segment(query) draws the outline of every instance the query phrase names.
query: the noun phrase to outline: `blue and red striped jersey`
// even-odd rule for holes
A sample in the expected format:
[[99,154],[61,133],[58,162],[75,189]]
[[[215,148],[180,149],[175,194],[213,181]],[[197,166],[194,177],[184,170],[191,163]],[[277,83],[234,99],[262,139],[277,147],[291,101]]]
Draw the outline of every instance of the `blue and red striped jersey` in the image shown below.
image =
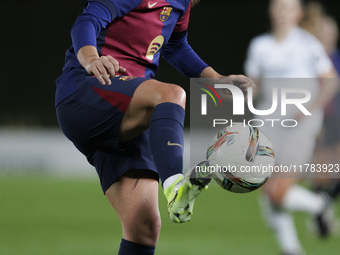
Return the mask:
[[191,0],[103,0],[90,0],[84,10],[83,14],[79,16],[71,31],[73,46],[67,50],[62,76],[57,81],[56,104],[77,90],[74,77],[74,69],[81,69],[86,72],[79,63],[76,56],[77,52],[82,46],[89,45],[93,45],[97,47],[99,55],[110,55],[116,59],[120,65],[126,68],[126,73],[120,73],[123,75],[152,78],[157,72],[159,65],[159,59],[161,54],[167,61],[184,74],[190,77],[198,77],[199,75],[207,65],[196,55],[187,42],[187,31],[189,20],[191,5]]

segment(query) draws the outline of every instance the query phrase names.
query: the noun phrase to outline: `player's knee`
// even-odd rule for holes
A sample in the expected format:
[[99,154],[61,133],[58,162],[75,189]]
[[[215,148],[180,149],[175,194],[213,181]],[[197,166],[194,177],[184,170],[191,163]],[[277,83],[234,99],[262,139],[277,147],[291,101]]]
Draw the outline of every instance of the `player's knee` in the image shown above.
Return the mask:
[[134,219],[130,219],[128,223],[124,227],[127,232],[129,237],[134,241],[145,245],[155,246],[158,240],[160,234],[161,226],[161,219],[158,212],[157,214],[149,213],[151,214],[146,215],[142,217],[137,217]]
[[274,192],[267,194],[271,202],[277,205],[282,205],[283,200],[285,195],[285,192],[281,191],[283,192]]
[[156,243],[159,237],[161,228],[161,221],[160,217],[154,217],[149,219],[144,222],[142,222],[142,226],[141,227],[143,234],[144,238],[145,238],[151,243],[157,244]]
[[185,105],[186,99],[186,93],[183,88],[177,85],[171,84],[166,84],[164,90],[162,90],[162,91],[159,103],[168,102],[170,102],[181,105],[184,109]]
[[287,190],[290,186],[286,179],[272,178],[271,177],[263,187],[263,191],[267,196],[272,203],[277,205],[281,205],[284,199]]

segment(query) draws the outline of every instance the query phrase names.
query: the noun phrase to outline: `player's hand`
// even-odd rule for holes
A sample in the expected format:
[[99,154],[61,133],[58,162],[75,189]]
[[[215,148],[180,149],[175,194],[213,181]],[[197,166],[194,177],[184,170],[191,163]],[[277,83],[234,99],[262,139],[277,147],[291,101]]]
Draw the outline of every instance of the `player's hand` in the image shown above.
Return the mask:
[[[222,78],[221,78],[220,82],[223,83],[234,85],[240,88],[243,92],[246,98],[247,94],[247,88],[255,88],[255,85],[253,81],[249,78],[243,75],[228,75],[230,76],[225,76]],[[231,95],[231,92],[227,89],[226,89],[222,92],[228,95]]]
[[118,61],[111,56],[109,55],[107,56],[101,56],[93,61],[85,67],[86,71],[91,75],[95,75],[95,76],[102,85],[111,85],[111,81],[110,78],[113,78],[117,72],[126,72],[125,68],[119,65]]

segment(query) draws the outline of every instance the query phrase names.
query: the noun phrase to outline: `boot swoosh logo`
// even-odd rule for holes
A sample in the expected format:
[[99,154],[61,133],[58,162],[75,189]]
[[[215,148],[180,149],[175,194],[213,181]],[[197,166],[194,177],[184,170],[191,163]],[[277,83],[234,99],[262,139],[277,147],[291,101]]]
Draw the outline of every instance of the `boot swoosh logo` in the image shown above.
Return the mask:
[[171,143],[169,140],[167,144],[169,146],[179,146],[183,148],[184,147],[180,144],[176,143]]

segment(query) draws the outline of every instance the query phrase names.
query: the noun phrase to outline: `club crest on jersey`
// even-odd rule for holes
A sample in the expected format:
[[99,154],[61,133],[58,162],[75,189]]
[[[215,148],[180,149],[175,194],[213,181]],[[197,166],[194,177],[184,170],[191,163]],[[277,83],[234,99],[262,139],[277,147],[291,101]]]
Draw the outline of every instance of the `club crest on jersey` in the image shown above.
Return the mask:
[[162,22],[165,22],[170,16],[170,14],[173,8],[171,7],[167,7],[169,6],[165,7],[164,7],[160,15],[160,17],[159,17]]
[[130,81],[138,77],[128,76],[121,76],[117,79],[124,81]]

